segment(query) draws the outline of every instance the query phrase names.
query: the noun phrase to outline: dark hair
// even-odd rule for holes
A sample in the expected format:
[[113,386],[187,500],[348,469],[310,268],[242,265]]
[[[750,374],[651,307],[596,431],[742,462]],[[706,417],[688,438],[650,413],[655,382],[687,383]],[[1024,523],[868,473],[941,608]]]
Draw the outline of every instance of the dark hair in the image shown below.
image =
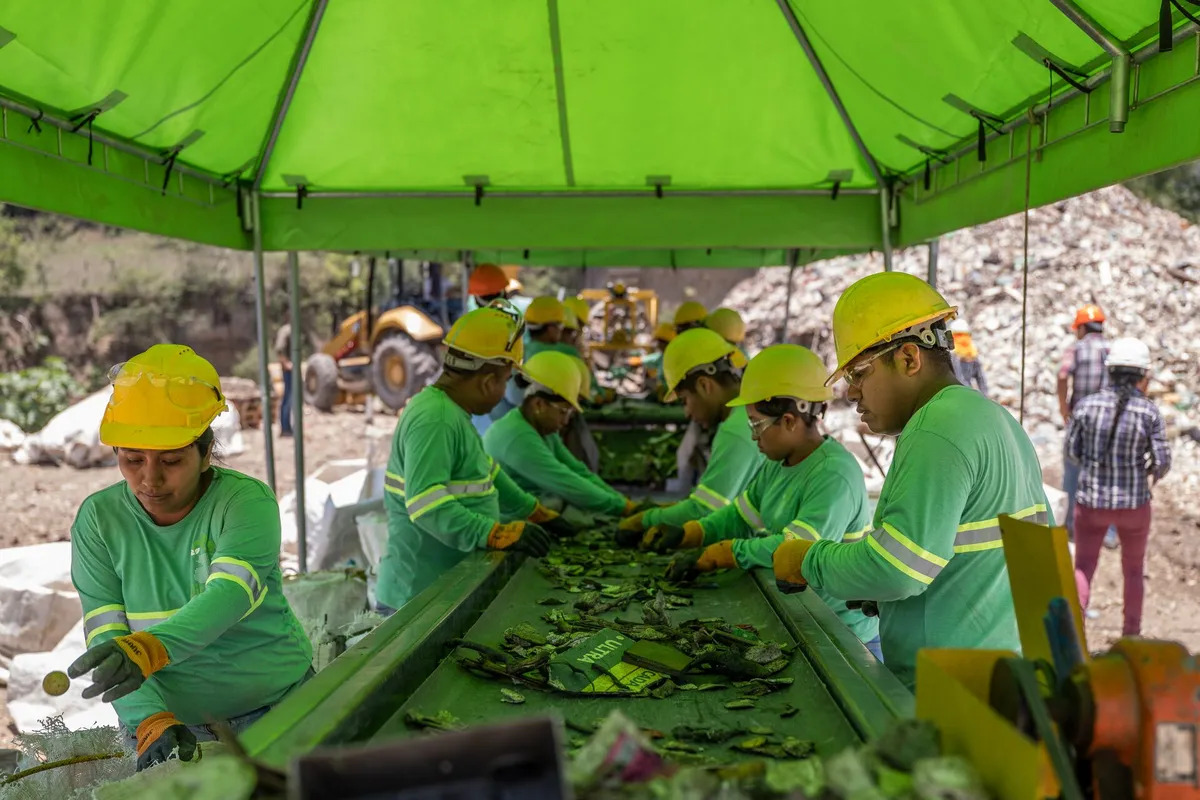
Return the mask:
[[718,385],[724,388],[733,388],[739,385],[740,381],[740,375],[726,370],[720,370],[712,375],[702,372],[696,372],[686,377],[678,386],[676,391],[695,391],[698,380],[702,377],[708,377],[718,383]]
[[1098,321],[1084,322],[1080,327],[1087,333],[1099,333],[1103,332],[1103,323]]
[[800,413],[794,399],[785,397],[775,397],[754,403],[754,409],[764,416],[777,418],[789,413],[802,420],[807,424],[811,425],[817,423],[818,417],[810,412]]
[[215,435],[211,425],[192,443],[199,451],[201,458],[213,455],[215,440]]
[[1137,390],[1137,384],[1148,374],[1143,370],[1131,367],[1113,367],[1108,370],[1111,386],[1118,396],[1118,402],[1108,434],[1105,450],[1106,455],[1110,452],[1120,420],[1130,399]]

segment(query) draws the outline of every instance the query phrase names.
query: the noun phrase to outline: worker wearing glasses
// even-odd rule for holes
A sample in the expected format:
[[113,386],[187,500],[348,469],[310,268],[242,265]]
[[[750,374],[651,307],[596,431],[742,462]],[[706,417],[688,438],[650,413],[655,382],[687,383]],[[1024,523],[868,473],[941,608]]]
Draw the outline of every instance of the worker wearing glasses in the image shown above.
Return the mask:
[[921,279],[902,273],[879,273],[856,282],[838,299],[832,326],[839,365],[829,382],[845,377],[848,397],[873,433],[899,436],[895,456],[882,489],[870,532],[858,543],[798,539],[785,542],[774,553],[773,565],[779,589],[789,593],[810,585],[824,594],[845,601],[876,601],[879,609],[882,650],[889,667],[906,685],[915,685],[916,652],[924,647],[1019,649],[1020,643],[997,519],[1002,514],[1039,523],[1050,521],[1035,447],[1009,411],[956,381],[950,358],[953,340],[945,325],[958,311]]
[[[870,527],[869,507],[863,472],[855,458],[836,440],[820,433],[820,421],[833,394],[824,384],[828,373],[823,361],[813,352],[799,345],[783,344],[766,348],[748,363],[738,396],[727,405],[746,408],[751,436],[767,459],[734,502],[700,519],[685,523],[683,528],[706,547],[681,552],[672,560],[668,575],[679,581],[717,569],[771,567],[774,551],[787,540],[860,541]],[[879,648],[878,619],[818,591],[831,608],[877,658],[883,658]]]

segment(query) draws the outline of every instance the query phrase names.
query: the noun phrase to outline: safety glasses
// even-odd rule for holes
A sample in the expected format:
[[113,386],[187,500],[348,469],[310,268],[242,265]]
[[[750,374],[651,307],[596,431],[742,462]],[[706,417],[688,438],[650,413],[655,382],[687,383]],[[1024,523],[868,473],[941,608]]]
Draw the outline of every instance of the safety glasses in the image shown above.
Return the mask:
[[108,381],[115,387],[130,388],[144,380],[157,389],[163,390],[171,404],[182,410],[189,411],[211,408],[215,403],[222,402],[224,398],[220,390],[215,386],[198,378],[163,374],[145,369],[142,365],[132,362],[124,362],[114,365],[108,372]]
[[748,419],[748,425],[751,432],[751,436],[753,440],[759,440],[768,428],[779,422],[782,417],[766,417],[756,420]]
[[846,367],[843,373],[844,380],[849,386],[859,387],[868,375],[872,372],[874,362],[881,357],[901,347],[904,342],[898,342],[879,350],[862,362]]

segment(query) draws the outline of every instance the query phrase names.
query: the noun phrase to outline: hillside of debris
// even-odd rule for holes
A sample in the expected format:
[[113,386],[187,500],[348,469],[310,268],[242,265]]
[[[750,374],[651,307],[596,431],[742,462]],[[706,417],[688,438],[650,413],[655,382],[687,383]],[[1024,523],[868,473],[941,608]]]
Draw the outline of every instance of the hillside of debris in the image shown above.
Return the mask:
[[[1055,395],[1058,364],[1073,337],[1069,327],[1076,307],[1095,302],[1108,313],[1108,335],[1140,337],[1151,346],[1157,367],[1150,390],[1163,412],[1177,452],[1200,464],[1195,438],[1200,435],[1200,228],[1173,212],[1159,208],[1122,187],[1113,187],[1030,211],[1027,325],[1025,329],[1025,425],[1041,450],[1060,442],[1062,425]],[[1021,403],[1022,300],[1024,292],[1023,216],[1019,214],[944,236],[940,247],[938,287],[971,326],[994,398],[1015,411]],[[880,254],[842,257],[808,266],[794,275],[788,340],[816,348],[831,364],[834,356],[829,326],[837,296],[852,282],[883,267]],[[745,315],[752,349],[779,341],[787,286],[787,270],[769,267],[732,289],[725,302]],[[896,269],[927,276],[928,248],[916,247],[896,253]],[[1199,468],[1188,476],[1190,484],[1200,485]]]

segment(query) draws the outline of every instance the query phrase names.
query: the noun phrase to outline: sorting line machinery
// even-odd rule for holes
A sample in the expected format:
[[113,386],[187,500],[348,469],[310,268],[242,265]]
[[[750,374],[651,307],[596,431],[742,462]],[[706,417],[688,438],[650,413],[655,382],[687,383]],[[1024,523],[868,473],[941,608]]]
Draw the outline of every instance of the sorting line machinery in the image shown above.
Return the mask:
[[[496,646],[507,628],[525,621],[548,633],[552,628],[540,618],[548,609],[536,602],[556,592],[532,561],[516,554],[474,552],[269,713],[242,737],[249,756],[281,769],[293,758],[321,746],[394,740],[420,734],[405,725],[406,711],[432,715],[446,710],[467,726],[549,712],[590,725],[617,708],[644,727],[669,731],[674,725],[713,725],[738,713],[738,723],[768,725],[783,734],[815,742],[817,754],[831,754],[881,734],[895,719],[913,715],[914,696],[870,654],[814,593],[779,594],[769,571],[728,572],[716,577],[717,587],[694,592],[694,605],[669,612],[673,620],[713,617],[754,625],[764,639],[797,645],[789,666],[775,677],[794,677],[794,684],[763,699],[758,709],[731,713],[723,707],[731,692],[679,692],[668,698],[578,698],[522,689],[526,702],[518,706],[500,702],[500,683],[468,674],[452,660],[452,642],[461,638]],[[800,710],[794,717],[781,720],[778,709],[788,703]]]

